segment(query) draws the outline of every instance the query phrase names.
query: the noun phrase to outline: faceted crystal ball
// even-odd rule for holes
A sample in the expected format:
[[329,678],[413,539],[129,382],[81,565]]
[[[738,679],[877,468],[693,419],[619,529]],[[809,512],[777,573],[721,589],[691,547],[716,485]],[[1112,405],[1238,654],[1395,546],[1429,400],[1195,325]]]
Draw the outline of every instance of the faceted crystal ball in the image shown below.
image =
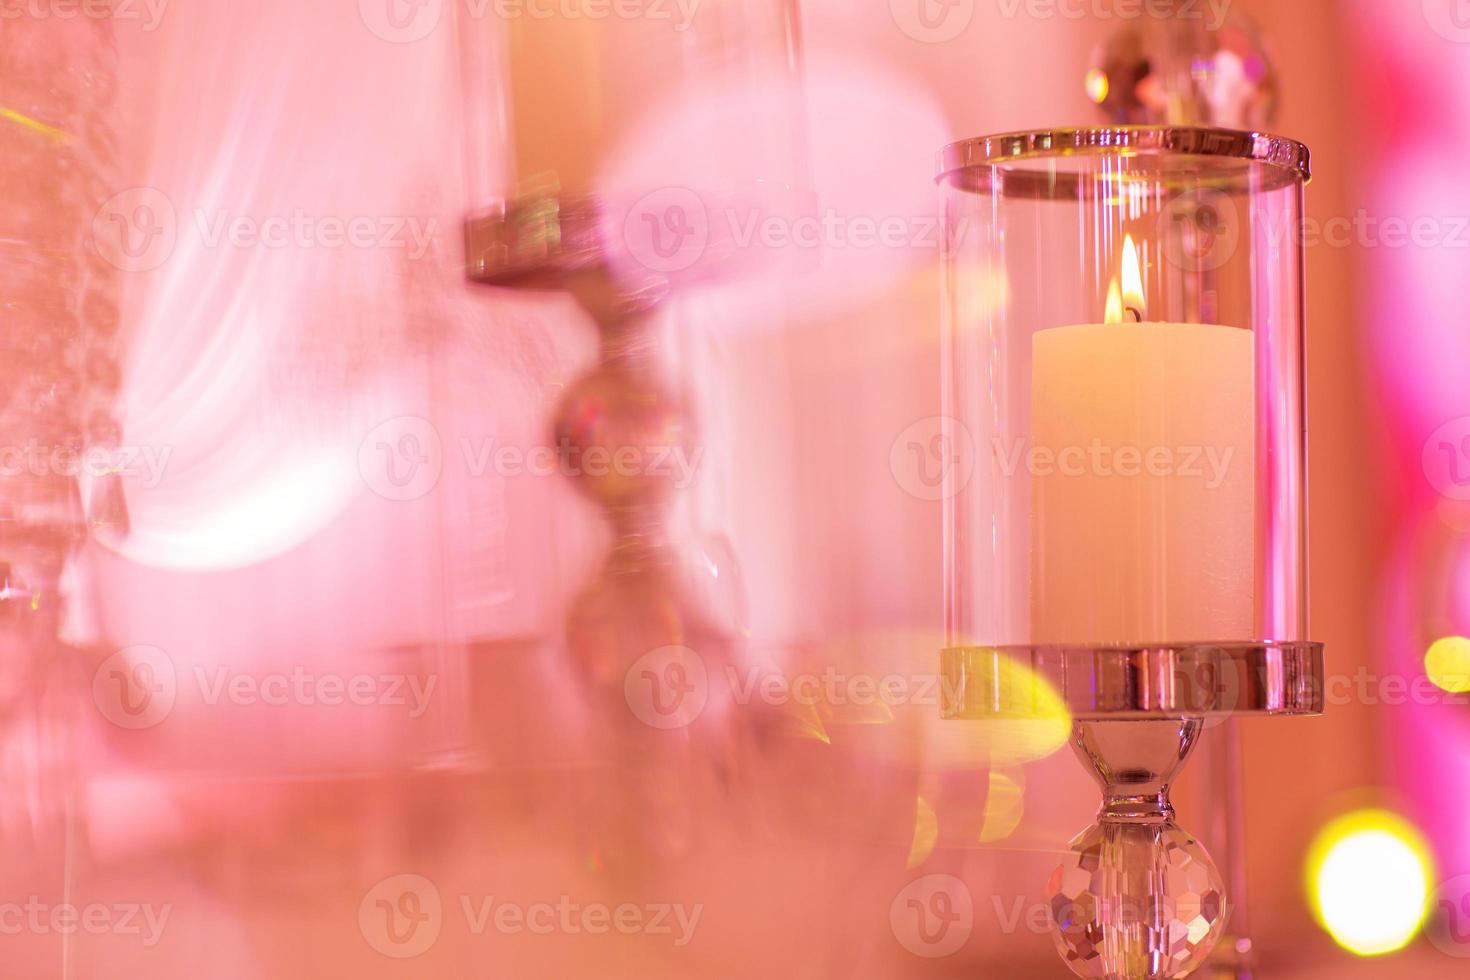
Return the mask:
[[1131,980],[1185,977],[1204,962],[1224,931],[1227,915],[1222,877],[1201,845],[1173,822],[1127,823],[1109,821],[1089,828],[1072,841],[1069,854],[1052,874],[1047,891],[1055,941],[1063,958],[1077,975],[1098,980]]

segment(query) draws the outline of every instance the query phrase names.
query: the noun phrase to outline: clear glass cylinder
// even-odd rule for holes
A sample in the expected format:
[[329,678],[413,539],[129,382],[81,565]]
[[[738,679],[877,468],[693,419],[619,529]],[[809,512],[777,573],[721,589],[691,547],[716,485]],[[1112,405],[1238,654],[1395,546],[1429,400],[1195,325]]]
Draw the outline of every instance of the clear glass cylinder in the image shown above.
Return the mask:
[[456,22],[460,59],[467,201],[466,252],[470,279],[497,284],[536,284],[563,288],[590,272],[607,275],[618,293],[618,314],[630,296],[643,305],[659,300],[673,287],[741,277],[799,261],[796,249],[776,247],[744,235],[732,215],[788,222],[811,209],[801,77],[799,16],[796,0],[718,0],[681,11],[651,0],[632,0],[612,10],[584,0],[572,0],[552,10],[529,6],[495,17],[459,10]]
[[949,647],[1112,648],[1287,643],[1305,640],[1304,426],[1301,220],[1309,154],[1300,143],[1259,134],[1197,128],[1115,127],[983,137],[944,149],[940,177],[947,223],[944,355],[946,620]]
[[556,7],[531,4],[496,12],[456,9],[467,114],[469,189],[476,206],[488,207],[527,193],[587,194],[607,182],[609,164],[630,151],[629,143],[647,135],[666,116],[690,109],[719,113],[722,93],[781,93],[779,102],[764,101],[759,108],[779,114],[762,120],[782,138],[759,141],[776,156],[763,162],[766,177],[790,177],[799,106],[791,104],[788,86],[798,66],[799,20],[796,0],[722,0],[692,5],[686,11],[655,0],[627,0],[613,8],[587,0],[571,0]]

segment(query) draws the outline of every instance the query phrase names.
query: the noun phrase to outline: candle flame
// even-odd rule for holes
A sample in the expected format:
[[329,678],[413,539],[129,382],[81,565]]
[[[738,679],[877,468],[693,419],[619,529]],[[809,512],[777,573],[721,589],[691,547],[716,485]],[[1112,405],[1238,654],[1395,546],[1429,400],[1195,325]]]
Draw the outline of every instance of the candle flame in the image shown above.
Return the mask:
[[1121,287],[1117,276],[1109,284],[1105,307],[1105,323],[1121,323],[1129,319],[1140,321],[1144,318],[1144,296],[1138,252],[1131,234],[1126,234],[1123,245],[1121,267]]
[[1104,322],[1108,324],[1122,323],[1124,318],[1121,292],[1117,278],[1115,276],[1109,284],[1106,301]]
[[1136,310],[1141,320],[1144,311],[1145,299],[1141,276],[1141,269],[1137,250],[1131,235],[1125,235],[1122,260],[1122,298],[1125,307]]

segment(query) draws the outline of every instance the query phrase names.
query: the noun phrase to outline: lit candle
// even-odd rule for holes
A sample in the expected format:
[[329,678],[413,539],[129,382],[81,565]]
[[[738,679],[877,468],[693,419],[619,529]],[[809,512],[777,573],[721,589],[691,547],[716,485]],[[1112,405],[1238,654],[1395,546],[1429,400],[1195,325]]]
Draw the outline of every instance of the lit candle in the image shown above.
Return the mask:
[[1254,441],[1253,348],[1251,331],[1221,324],[1147,322],[1137,253],[1130,237],[1124,247],[1121,290],[1115,280],[1109,292],[1105,322],[1044,329],[1034,334],[1031,467],[1033,483],[1032,610],[1034,642],[1092,644],[1240,640],[1253,636]]

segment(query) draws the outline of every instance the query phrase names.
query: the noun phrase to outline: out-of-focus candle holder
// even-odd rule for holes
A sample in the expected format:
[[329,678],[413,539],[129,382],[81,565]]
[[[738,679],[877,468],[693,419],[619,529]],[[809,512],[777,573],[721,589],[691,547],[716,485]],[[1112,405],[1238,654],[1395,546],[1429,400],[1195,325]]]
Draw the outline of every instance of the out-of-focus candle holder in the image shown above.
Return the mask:
[[[608,649],[603,640],[620,633],[644,643],[638,620],[670,620],[662,601],[679,590],[668,517],[675,489],[669,467],[649,464],[670,452],[691,452],[698,436],[688,388],[672,353],[669,297],[691,285],[736,279],[769,256],[736,243],[731,224],[717,217],[734,209],[768,218],[791,214],[791,202],[804,200],[799,108],[792,97],[799,74],[799,33],[796,0],[720,3],[691,13],[688,22],[672,22],[658,4],[633,3],[610,17],[459,18],[471,211],[465,225],[467,277],[487,285],[569,292],[596,322],[600,337],[598,365],[568,387],[554,426],[556,442],[580,488],[603,508],[616,535],[609,565],[572,611],[569,635],[587,677],[621,686],[628,658],[689,639],[680,618],[653,647]],[[670,139],[682,147],[704,143],[707,132],[660,129],[659,116],[677,111],[692,129],[726,111],[763,132],[748,134],[749,155],[694,152],[671,176],[663,151],[634,152]],[[592,450],[614,457],[631,451],[644,466],[637,472],[594,476],[583,463]],[[607,592],[632,590],[653,602],[606,603]],[[729,567],[717,570],[720,589],[729,589],[739,576]],[[628,620],[626,630],[606,619]]]
[[1120,126],[1009,134],[964,141],[942,151],[938,176],[946,198],[945,450],[980,463],[947,467],[945,523],[946,586],[945,717],[959,719],[1014,718],[1068,711],[1074,748],[1105,790],[1097,825],[1079,835],[1049,883],[1056,946],[1075,973],[1110,980],[1179,977],[1201,967],[1227,928],[1227,885],[1203,848],[1174,822],[1169,783],[1207,729],[1226,717],[1321,712],[1322,649],[1306,637],[1301,217],[1309,154],[1300,143],[1259,133],[1189,127]]
[[[553,439],[579,489],[601,508],[614,534],[605,566],[572,603],[566,628],[572,673],[591,696],[591,725],[612,761],[619,790],[632,801],[628,813],[608,813],[622,801],[599,801],[604,822],[625,824],[624,842],[639,854],[682,849],[689,793],[679,780],[702,768],[719,780],[732,740],[721,732],[720,669],[743,633],[743,596],[734,559],[679,536],[672,516],[681,491],[668,454],[699,460],[694,384],[683,374],[678,351],[687,341],[674,298],[692,286],[737,279],[769,258],[735,241],[730,223],[717,218],[731,210],[779,217],[800,199],[798,113],[745,111],[745,118],[771,131],[773,151],[735,160],[699,155],[671,181],[661,153],[650,167],[628,162],[629,143],[670,138],[659,126],[666,110],[696,91],[738,101],[745,87],[781,92],[799,74],[796,0],[762,0],[703,7],[682,27],[665,23],[656,5],[635,5],[608,19],[559,18],[459,23],[467,97],[471,212],[465,223],[466,274],[473,283],[569,293],[590,316],[599,331],[598,363],[568,385],[553,423]],[[592,466],[593,453],[613,461],[631,453],[633,470]],[[674,127],[674,140],[686,148],[704,140]],[[610,857],[599,844],[594,862]]]

